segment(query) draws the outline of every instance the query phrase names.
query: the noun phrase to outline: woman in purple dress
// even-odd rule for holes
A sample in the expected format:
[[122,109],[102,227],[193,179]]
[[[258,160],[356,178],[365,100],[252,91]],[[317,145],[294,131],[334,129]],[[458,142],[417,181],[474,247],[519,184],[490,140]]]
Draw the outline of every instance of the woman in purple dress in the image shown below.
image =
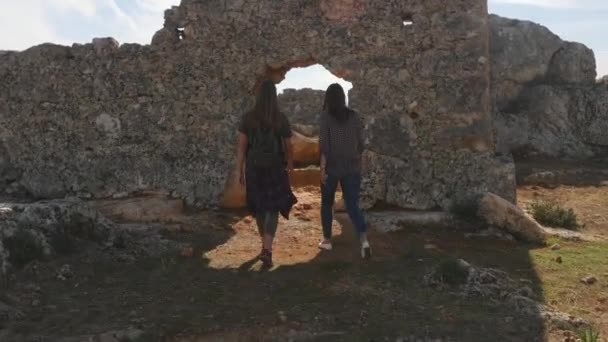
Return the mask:
[[255,217],[262,244],[262,251],[260,255],[260,259],[265,267],[272,267],[272,247],[278,224],[279,214],[288,219],[292,207],[297,201],[291,189],[290,176],[293,171],[293,150],[291,141],[292,133],[288,118],[279,110],[275,85],[272,81],[266,80],[260,86],[257,97],[255,107],[244,115],[239,126],[237,157],[237,164],[240,183],[246,186],[246,196],[248,211]]

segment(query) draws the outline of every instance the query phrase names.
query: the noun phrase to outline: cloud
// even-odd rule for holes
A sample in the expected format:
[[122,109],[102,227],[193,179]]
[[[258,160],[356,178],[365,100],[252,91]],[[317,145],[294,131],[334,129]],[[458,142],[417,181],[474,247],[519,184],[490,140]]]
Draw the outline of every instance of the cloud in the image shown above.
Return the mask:
[[54,0],[53,7],[60,12],[66,13],[71,12],[75,12],[87,17],[92,17],[96,14],[97,10],[97,5],[95,0]]
[[74,42],[83,43],[90,42],[92,38],[112,36],[122,43],[135,43],[148,44],[156,31],[163,26],[164,10],[179,4],[180,0],[24,0],[0,1],[0,50],[22,50],[32,46],[48,42],[66,45],[70,45]]
[[63,39],[50,24],[47,19],[44,7],[40,6],[40,2],[36,0],[23,0],[19,1],[11,1],[0,4],[0,50],[22,50],[32,45],[32,43],[52,42],[65,43]]
[[163,11],[179,4],[179,0],[134,0],[140,8],[153,12],[163,12]]

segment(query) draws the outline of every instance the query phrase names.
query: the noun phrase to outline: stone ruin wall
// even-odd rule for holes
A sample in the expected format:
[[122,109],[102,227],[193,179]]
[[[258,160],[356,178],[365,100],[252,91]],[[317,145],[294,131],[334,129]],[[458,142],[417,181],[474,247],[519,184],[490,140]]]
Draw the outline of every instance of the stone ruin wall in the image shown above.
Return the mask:
[[[55,198],[74,194],[85,198],[131,195],[153,190],[185,199],[188,205],[211,207],[217,205],[233,165],[236,126],[241,114],[252,104],[254,87],[266,76],[279,82],[291,67],[319,64],[353,84],[351,105],[365,116],[368,142],[363,200],[367,207],[379,202],[415,209],[447,208],[456,197],[489,190],[514,200],[513,164],[496,159],[489,89],[489,50],[487,5],[485,0],[444,1],[440,0],[331,0],[303,1],[183,0],[180,6],[167,11],[164,27],[154,35],[151,45],[117,44],[112,39],[97,40],[90,44],[68,47],[46,44],[18,53],[8,52],[0,56],[0,192],[43,198]],[[403,20],[412,20],[414,25],[404,26]],[[176,32],[183,29],[183,40]]]

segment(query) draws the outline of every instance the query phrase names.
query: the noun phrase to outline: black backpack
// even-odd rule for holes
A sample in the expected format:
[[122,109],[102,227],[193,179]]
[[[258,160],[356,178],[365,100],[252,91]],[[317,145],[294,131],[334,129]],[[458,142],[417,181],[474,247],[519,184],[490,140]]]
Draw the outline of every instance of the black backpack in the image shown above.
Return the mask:
[[250,140],[250,145],[247,153],[247,157],[251,165],[256,168],[266,169],[280,166],[284,163],[281,144],[282,140],[275,132],[272,128],[266,127],[257,127],[251,131],[249,138]]

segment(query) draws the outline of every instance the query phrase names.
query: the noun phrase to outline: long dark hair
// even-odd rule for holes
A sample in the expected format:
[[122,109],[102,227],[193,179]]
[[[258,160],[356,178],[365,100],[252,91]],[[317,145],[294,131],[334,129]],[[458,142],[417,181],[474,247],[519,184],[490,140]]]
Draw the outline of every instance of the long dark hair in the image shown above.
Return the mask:
[[346,122],[353,112],[346,105],[346,98],[345,93],[341,85],[336,83],[330,85],[326,91],[324,103],[323,108],[327,113],[333,117],[339,122]]
[[273,81],[269,80],[264,80],[260,85],[258,91],[256,101],[254,108],[247,113],[245,117],[245,123],[248,128],[253,129],[260,127],[271,128],[276,131],[280,126],[280,111],[278,106],[277,93],[276,87]]

